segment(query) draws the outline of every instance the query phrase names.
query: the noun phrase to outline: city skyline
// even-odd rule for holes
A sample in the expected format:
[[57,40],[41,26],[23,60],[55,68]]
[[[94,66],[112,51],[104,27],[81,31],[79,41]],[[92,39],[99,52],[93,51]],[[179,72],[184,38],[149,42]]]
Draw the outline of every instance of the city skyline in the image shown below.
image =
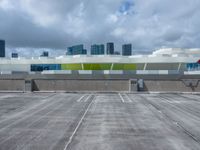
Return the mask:
[[[132,44],[130,43],[121,45],[121,51],[120,49],[116,49],[115,45],[116,44],[112,42],[108,42],[105,44],[92,44],[90,47],[90,49],[86,49],[84,45],[85,44],[72,45],[74,46],[67,47],[65,51],[64,50],[65,55],[115,55],[130,56],[133,54],[132,49]],[[0,53],[4,54],[0,57],[6,57],[17,58],[21,56],[23,57],[23,55],[21,55],[21,52],[10,51],[10,55],[5,55],[7,52],[5,48],[6,47],[5,40],[0,40]],[[38,54],[39,56],[37,57],[53,57],[53,55],[49,55],[49,51],[47,50],[43,50],[41,49]],[[34,53],[31,55],[34,56]],[[62,53],[61,55],[63,55]]]
[[104,44],[93,44],[89,46],[91,47],[87,49],[84,44],[79,44],[66,47],[64,50],[53,50],[53,51],[50,49],[40,48],[36,49],[36,48],[31,49],[32,53],[28,55],[24,55],[23,52],[24,49],[19,49],[18,51],[14,50],[7,51],[9,50],[7,49],[6,48],[6,41],[4,40],[0,40],[0,53],[4,54],[1,56],[3,57],[10,58],[27,57],[25,58],[36,57],[57,57],[66,55],[70,56],[71,55],[119,55],[123,56],[142,55],[150,55],[154,53],[155,51],[159,51],[162,50],[165,54],[164,50],[166,50],[166,55],[168,52],[168,50],[179,50],[177,51],[181,50],[184,52],[183,53],[188,50],[199,51],[200,51],[200,48],[191,48],[171,47],[163,47],[156,49],[155,49],[152,51],[138,51],[133,49],[133,45],[130,43],[123,43],[121,46],[121,48],[116,48],[115,43],[111,42],[108,42]]

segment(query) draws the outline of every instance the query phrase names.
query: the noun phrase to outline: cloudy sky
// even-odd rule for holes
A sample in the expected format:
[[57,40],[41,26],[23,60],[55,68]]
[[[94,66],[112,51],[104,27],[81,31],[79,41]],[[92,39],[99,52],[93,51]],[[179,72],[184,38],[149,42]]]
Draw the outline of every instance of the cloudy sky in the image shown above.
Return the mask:
[[91,43],[105,43],[109,41],[115,42],[117,50],[121,51],[121,43],[132,43],[133,45],[134,51],[150,51],[164,46],[167,47],[174,47],[193,48],[200,47],[200,0],[0,0],[0,39],[5,39],[6,41],[8,51],[14,51],[22,53],[22,55],[37,55],[42,50],[49,50],[53,55],[58,54],[64,54],[66,47],[77,44],[83,43],[87,49]]

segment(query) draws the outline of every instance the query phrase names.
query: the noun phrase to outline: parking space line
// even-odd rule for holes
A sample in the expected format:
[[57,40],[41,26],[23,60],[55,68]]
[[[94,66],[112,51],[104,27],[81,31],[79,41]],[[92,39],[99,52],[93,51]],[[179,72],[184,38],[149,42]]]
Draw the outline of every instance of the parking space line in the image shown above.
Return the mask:
[[130,103],[131,101],[132,103],[132,101],[128,95],[126,94],[124,94]]
[[88,95],[88,96],[85,100],[84,102],[87,102],[92,95]]
[[[75,135],[83,121],[83,119],[84,119],[92,104],[93,100],[92,99],[86,110],[81,118],[81,119],[78,123],[78,124],[70,137],[64,148],[64,150],[68,150],[67,149],[71,143]],[[88,97],[92,97],[90,96],[92,95],[88,96]]]
[[82,96],[76,101],[79,102],[86,96],[86,94]]
[[[43,115],[37,119],[35,120],[33,121],[35,122],[33,122],[29,124],[28,124],[27,128],[29,128],[36,123],[46,116],[54,111],[57,111],[55,110],[63,105],[64,104],[61,104],[57,106],[53,109],[48,112],[44,115]],[[16,137],[16,134],[12,134],[12,135],[8,137],[8,138],[3,140],[3,141],[0,142],[0,145],[5,142],[14,137],[15,135]]]
[[[11,123],[1,128],[0,131],[1,132],[5,129],[10,127],[15,124],[19,123],[19,122],[24,120],[34,115],[35,114],[36,114],[41,111],[56,103],[58,101],[54,101],[51,103],[49,103],[40,109],[35,111],[31,114],[27,115],[26,116],[14,121]],[[43,101],[45,102],[38,104],[40,105],[35,105],[35,106],[27,110],[29,111],[33,109],[34,111],[34,108],[38,108],[37,107],[42,105],[46,103],[47,103],[47,101]],[[11,117],[0,122],[1,123],[4,121],[6,121],[15,117],[17,117],[15,116],[13,117]],[[17,115],[22,114],[24,113],[20,113]],[[48,101],[50,101],[49,99]]]
[[122,102],[124,103],[125,101],[121,94],[119,92],[118,94]]

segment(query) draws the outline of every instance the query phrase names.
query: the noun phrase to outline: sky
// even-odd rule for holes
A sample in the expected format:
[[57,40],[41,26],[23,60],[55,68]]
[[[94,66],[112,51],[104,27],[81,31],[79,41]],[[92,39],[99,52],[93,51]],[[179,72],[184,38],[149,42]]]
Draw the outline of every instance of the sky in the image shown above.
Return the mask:
[[36,56],[40,54],[42,50],[47,50],[53,55],[60,55],[65,54],[67,47],[78,44],[84,44],[87,49],[90,49],[90,44],[104,44],[108,42],[114,42],[116,51],[121,51],[121,45],[124,43],[131,43],[133,46],[133,51],[150,51],[164,47],[196,48],[200,47],[200,0],[0,0],[0,39],[5,39],[7,53],[18,52],[25,56]]

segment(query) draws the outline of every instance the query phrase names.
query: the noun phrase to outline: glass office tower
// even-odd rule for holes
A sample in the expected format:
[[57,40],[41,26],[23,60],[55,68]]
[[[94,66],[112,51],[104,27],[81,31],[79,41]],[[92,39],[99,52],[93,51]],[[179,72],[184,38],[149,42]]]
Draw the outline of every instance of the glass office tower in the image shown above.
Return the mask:
[[110,55],[114,55],[114,43],[107,43],[107,54]]
[[87,50],[85,49],[84,48],[83,44],[79,44],[81,45],[77,45],[70,47],[68,47],[67,52],[66,54],[69,55],[86,55],[87,54]]
[[43,51],[42,55],[40,56],[43,57],[49,57],[49,52],[47,51]]
[[91,48],[91,55],[104,55],[105,51],[105,48],[103,44],[98,45],[94,44],[96,45],[92,45]]
[[122,55],[125,56],[131,56],[132,54],[132,45],[130,44],[124,44],[122,47]]
[[5,57],[5,40],[0,40],[0,57]]

